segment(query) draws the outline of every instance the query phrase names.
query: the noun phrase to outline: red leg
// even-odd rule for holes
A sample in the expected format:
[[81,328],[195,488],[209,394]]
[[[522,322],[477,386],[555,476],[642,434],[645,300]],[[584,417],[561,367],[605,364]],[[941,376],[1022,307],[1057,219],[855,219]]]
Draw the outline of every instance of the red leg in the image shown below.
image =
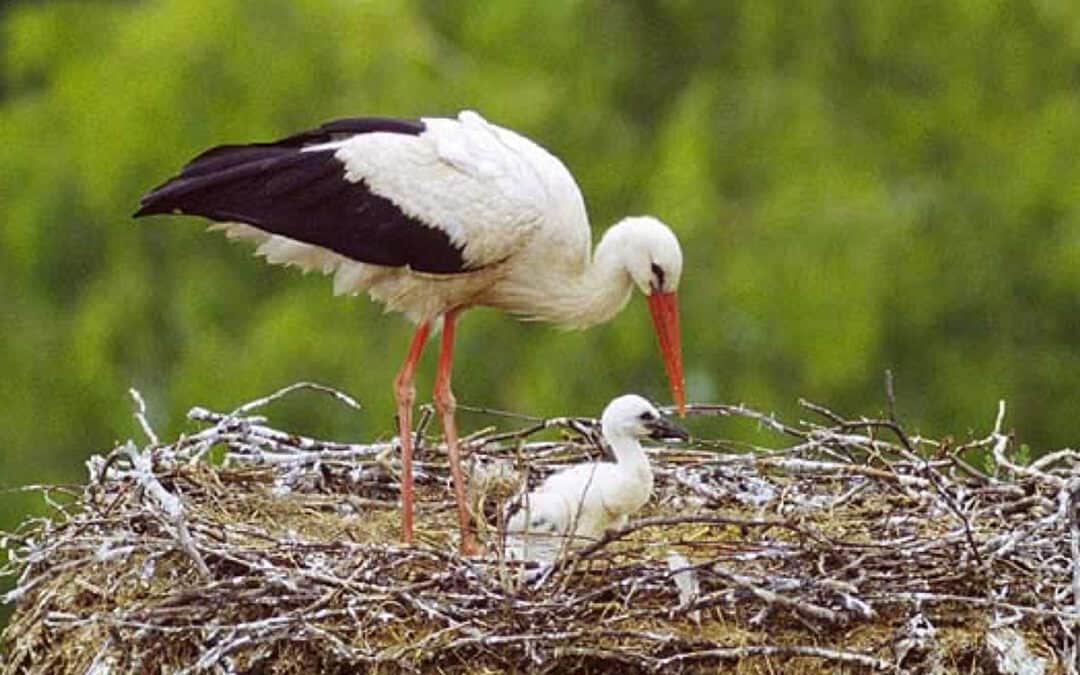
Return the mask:
[[466,501],[464,475],[462,470],[455,418],[456,401],[452,392],[450,383],[455,324],[458,310],[454,309],[447,312],[443,318],[443,330],[434,391],[434,401],[442,419],[444,434],[448,450],[461,534],[461,552],[468,556],[478,551],[471,527]]
[[412,467],[413,441],[411,429],[411,413],[415,395],[413,383],[416,366],[430,331],[430,323],[424,322],[419,324],[412,340],[408,354],[395,380],[395,396],[397,407],[399,434],[402,451],[402,473],[401,482],[402,504],[402,541],[410,545],[413,541],[413,478]]

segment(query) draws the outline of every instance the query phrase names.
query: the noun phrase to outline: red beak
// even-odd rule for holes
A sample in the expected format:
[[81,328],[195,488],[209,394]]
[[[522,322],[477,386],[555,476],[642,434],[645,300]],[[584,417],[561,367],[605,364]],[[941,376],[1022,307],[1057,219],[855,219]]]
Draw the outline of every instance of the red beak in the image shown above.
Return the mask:
[[681,336],[680,332],[677,294],[675,291],[665,292],[654,290],[647,298],[658,338],[659,346],[671,387],[672,393],[680,416],[685,416],[685,393],[681,352]]

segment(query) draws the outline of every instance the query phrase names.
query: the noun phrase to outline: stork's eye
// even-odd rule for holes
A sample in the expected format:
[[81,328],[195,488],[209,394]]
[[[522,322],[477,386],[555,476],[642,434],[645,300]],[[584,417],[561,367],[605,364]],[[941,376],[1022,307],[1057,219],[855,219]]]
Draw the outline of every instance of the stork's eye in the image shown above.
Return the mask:
[[649,411],[645,411],[639,415],[639,419],[646,422],[653,421],[657,419],[653,413]]
[[664,288],[665,274],[661,266],[654,262],[651,265],[651,270],[653,277],[653,282],[654,288],[658,290]]

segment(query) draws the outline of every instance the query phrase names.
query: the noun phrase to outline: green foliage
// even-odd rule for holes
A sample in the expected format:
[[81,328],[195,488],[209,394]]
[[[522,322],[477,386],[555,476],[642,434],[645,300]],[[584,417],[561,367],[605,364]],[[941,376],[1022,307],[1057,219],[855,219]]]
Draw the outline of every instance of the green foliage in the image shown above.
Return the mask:
[[[125,391],[133,385],[146,395],[152,421],[164,435],[185,430],[184,411],[194,403],[222,409],[295,380],[318,380],[350,391],[367,406],[363,415],[300,396],[275,409],[281,425],[352,439],[393,434],[390,382],[406,347],[411,327],[361,298],[332,298],[326,278],[267,267],[191,218],[130,219],[139,196],[200,150],[219,143],[267,139],[348,114],[437,115],[468,108],[532,136],[565,159],[582,184],[597,233],[625,213],[653,212],[674,225],[688,253],[682,289],[684,346],[691,399],[747,402],[791,413],[799,395],[869,415],[881,407],[883,370],[896,372],[900,413],[928,434],[988,428],[999,397],[1010,401],[1010,421],[1036,449],[1069,444],[1078,436],[1080,303],[1080,93],[1080,5],[1060,1],[912,3],[791,2],[784,0],[489,3],[206,0],[10,3],[0,17],[0,305],[4,318],[0,358],[0,484],[79,479],[82,458],[136,433]],[[666,387],[641,299],[609,325],[576,335],[478,310],[462,320],[454,381],[459,400],[540,414],[597,413],[610,397],[633,389],[666,400]],[[0,527],[9,527],[30,504],[8,496]],[[430,385],[433,357],[428,353],[419,378],[422,393]]]

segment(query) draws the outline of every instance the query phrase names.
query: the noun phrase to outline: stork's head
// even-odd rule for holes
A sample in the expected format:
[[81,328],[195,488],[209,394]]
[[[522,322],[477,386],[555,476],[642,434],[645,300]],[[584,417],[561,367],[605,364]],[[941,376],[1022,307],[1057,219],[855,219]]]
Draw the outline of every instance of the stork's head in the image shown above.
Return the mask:
[[608,438],[621,437],[643,438],[647,437],[659,440],[687,440],[689,436],[685,430],[663,417],[657,409],[649,401],[638,395],[629,394],[617,398],[610,402],[602,414],[601,422],[604,435]]
[[615,248],[622,263],[634,283],[647,297],[674,400],[681,415],[685,407],[685,391],[682,366],[677,289],[681,277],[683,260],[681,247],[675,233],[666,225],[652,216],[637,216],[624,219],[611,228],[602,245],[610,241]]

